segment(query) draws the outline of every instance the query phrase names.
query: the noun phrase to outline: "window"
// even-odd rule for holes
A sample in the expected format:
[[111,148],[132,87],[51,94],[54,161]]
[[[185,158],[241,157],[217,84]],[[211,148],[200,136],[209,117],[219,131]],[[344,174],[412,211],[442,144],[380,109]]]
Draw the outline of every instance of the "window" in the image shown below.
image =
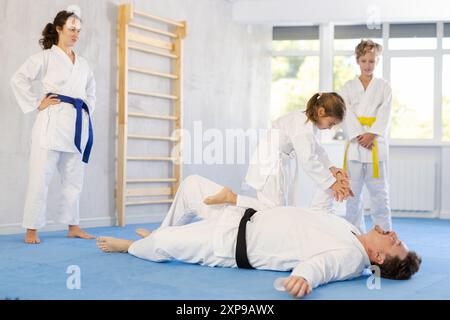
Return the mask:
[[423,49],[436,49],[437,45],[436,32],[436,23],[429,23],[425,24],[390,24],[389,41],[389,49],[392,50]]
[[442,86],[443,90],[442,99],[442,130],[443,140],[450,141],[450,54],[446,54],[443,58],[443,81]]
[[378,29],[376,28],[369,28],[365,25],[352,25],[350,26],[335,26],[334,31],[334,50],[337,51],[345,50],[354,52],[355,48],[359,42],[363,39],[370,39],[377,43],[382,44],[382,32],[381,25]]
[[273,36],[272,49],[275,51],[288,51],[311,50],[318,51],[320,46],[319,41],[319,30],[318,26],[302,26],[300,27],[274,27],[273,32]]
[[291,111],[298,109],[304,109],[309,98],[315,93],[319,91],[319,33],[318,26],[306,26],[304,27],[275,27],[273,31],[272,85],[271,92],[271,118],[275,119]]
[[442,44],[444,49],[450,49],[450,23],[445,23],[444,26],[444,32],[443,36],[444,36]]
[[434,58],[430,57],[395,57],[391,59],[391,82],[393,94],[392,99],[391,128],[390,137],[396,139],[431,139],[433,136],[433,120],[434,98]]

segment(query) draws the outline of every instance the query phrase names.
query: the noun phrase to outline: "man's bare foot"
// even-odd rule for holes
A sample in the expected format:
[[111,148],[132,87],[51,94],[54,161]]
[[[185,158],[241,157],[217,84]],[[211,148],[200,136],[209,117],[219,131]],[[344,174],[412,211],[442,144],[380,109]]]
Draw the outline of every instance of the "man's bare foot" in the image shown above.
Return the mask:
[[150,235],[151,233],[151,231],[143,228],[137,228],[134,232],[142,238],[144,238]]
[[204,199],[203,202],[208,205],[221,204],[231,204],[236,205],[237,196],[232,190],[225,186],[222,190],[215,194]]
[[127,252],[129,247],[133,242],[134,241],[124,239],[120,239],[111,237],[98,237],[96,243],[97,247],[103,251],[108,253],[115,252]]
[[28,244],[39,244],[40,242],[40,240],[37,233],[37,230],[33,229],[27,229],[25,237],[24,242]]
[[70,225],[69,228],[67,236],[69,238],[76,238],[89,239],[93,239],[96,237],[94,236],[89,234],[79,228],[79,226],[75,225]]

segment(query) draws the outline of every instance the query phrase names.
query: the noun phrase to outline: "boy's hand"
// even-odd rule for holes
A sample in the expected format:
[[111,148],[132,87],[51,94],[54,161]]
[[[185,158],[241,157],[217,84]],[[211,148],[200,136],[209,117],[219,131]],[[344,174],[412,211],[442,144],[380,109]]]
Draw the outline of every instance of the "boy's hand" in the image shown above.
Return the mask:
[[357,142],[362,146],[367,149],[371,150],[373,146],[373,142],[376,137],[376,135],[372,133],[367,132],[357,137]]

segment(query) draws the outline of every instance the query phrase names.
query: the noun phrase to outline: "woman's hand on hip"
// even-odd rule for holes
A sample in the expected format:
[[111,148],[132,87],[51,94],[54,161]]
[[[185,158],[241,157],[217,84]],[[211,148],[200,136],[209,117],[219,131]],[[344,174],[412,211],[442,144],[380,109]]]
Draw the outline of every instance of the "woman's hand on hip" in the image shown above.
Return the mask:
[[55,105],[60,103],[60,99],[56,98],[58,96],[56,95],[50,95],[43,98],[38,108],[39,111],[42,111],[49,107],[51,105]]

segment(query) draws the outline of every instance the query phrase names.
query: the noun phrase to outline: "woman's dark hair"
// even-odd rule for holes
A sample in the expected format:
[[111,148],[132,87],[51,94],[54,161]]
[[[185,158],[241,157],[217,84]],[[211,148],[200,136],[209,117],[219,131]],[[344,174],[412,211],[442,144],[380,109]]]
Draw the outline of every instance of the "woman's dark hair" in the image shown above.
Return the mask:
[[43,38],[39,39],[39,43],[43,49],[48,49],[57,44],[59,39],[57,29],[55,28],[59,27],[62,29],[66,22],[69,17],[74,16],[81,21],[81,19],[73,12],[65,11],[65,10],[57,13],[54,19],[53,23],[48,23],[43,30],[42,33]]

